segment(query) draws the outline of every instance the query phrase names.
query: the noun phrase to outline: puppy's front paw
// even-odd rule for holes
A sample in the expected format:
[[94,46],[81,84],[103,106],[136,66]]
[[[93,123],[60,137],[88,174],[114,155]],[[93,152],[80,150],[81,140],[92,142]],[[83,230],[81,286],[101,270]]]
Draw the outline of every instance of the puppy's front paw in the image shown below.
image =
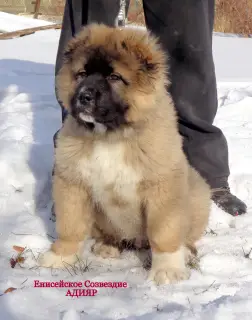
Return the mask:
[[119,258],[120,254],[120,252],[118,248],[110,245],[107,245],[102,242],[96,242],[92,247],[92,251],[95,255],[100,256],[103,258]]
[[156,285],[160,285],[167,284],[176,283],[183,280],[187,280],[190,276],[190,271],[186,268],[182,269],[164,268],[165,269],[160,268],[160,269],[153,270],[153,269],[150,271],[149,280],[155,281]]
[[163,252],[159,253],[155,252],[152,252],[152,265],[149,276],[149,279],[154,281],[158,285],[175,283],[183,280],[187,280],[190,276],[190,269],[186,268],[185,261],[185,250],[183,246],[176,251],[171,253],[167,252]]
[[44,253],[39,255],[38,262],[39,266],[49,268],[58,268],[62,269],[69,264],[72,265],[76,263],[78,259],[78,255],[77,254],[75,255],[63,256],[55,254],[53,251],[50,250]]

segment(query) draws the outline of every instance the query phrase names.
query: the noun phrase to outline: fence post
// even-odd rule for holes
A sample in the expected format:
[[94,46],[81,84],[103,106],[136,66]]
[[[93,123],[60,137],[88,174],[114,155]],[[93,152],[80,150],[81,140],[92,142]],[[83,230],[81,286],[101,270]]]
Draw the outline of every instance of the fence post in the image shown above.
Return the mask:
[[36,19],[38,18],[39,12],[41,1],[42,0],[36,0],[35,3],[34,15],[33,18]]

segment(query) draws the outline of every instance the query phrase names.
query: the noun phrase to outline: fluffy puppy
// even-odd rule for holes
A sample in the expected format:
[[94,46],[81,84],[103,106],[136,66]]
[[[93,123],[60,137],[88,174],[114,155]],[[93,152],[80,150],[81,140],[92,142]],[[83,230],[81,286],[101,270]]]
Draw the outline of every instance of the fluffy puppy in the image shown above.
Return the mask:
[[83,240],[91,236],[97,239],[92,251],[104,257],[118,257],[121,251],[112,244],[135,239],[135,244],[149,243],[152,254],[152,265],[148,277],[160,285],[189,278],[189,271],[186,265],[189,250],[195,250],[195,243],[201,236],[208,222],[210,203],[210,189],[204,180],[189,164],[182,150],[182,139],[178,132],[177,123],[173,102],[167,91],[168,82],[166,56],[159,46],[157,40],[145,31],[128,28],[119,29],[93,24],[84,28],[68,45],[65,52],[65,59],[56,81],[57,93],[59,98],[70,113],[65,122],[58,137],[55,159],[55,173],[53,181],[53,198],[55,203],[57,238],[48,252],[42,254],[39,261],[42,266],[59,268],[65,266],[64,262],[73,264],[81,253]]

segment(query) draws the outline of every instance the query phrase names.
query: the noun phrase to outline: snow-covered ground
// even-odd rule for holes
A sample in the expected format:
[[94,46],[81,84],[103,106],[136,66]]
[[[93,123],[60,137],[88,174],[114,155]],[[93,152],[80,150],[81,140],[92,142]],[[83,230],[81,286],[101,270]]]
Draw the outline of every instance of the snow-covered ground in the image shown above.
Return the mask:
[[[47,248],[55,235],[54,224],[50,219],[51,197],[51,174],[53,159],[52,136],[60,126],[60,110],[54,97],[54,65],[59,35],[59,31],[52,30],[41,32],[21,38],[1,41],[0,60],[0,237],[0,293],[11,287],[18,289],[0,296],[0,320],[98,319],[157,320],[175,319],[234,320],[239,319],[250,320],[252,312],[252,262],[247,255],[252,247],[252,69],[251,58],[252,40],[232,37],[215,36],[213,44],[219,93],[219,109],[215,123],[224,130],[229,144],[231,173],[230,182],[233,192],[248,204],[248,214],[241,217],[233,218],[224,213],[213,205],[208,232],[199,244],[199,250],[201,258],[200,270],[193,272],[189,280],[176,285],[156,287],[145,281],[146,273],[142,268],[140,260],[132,254],[127,254],[117,261],[104,261],[91,255],[87,249],[81,271],[74,270],[70,267],[64,271],[47,270],[36,266],[36,259],[39,253]],[[129,288],[102,288],[95,297],[74,297],[66,296],[67,288],[34,288],[34,280],[47,281],[126,281]],[[25,247],[24,262],[11,268],[9,259],[17,255],[13,245]],[[7,30],[18,28],[14,24],[13,16],[4,17],[5,28],[0,12],[0,28]],[[31,21],[15,17],[18,27],[24,28],[31,25]]]
[[0,32],[10,32],[27,28],[42,26],[52,24],[52,22],[46,21],[40,19],[36,19],[30,18],[14,15],[9,14],[4,12],[0,12]]

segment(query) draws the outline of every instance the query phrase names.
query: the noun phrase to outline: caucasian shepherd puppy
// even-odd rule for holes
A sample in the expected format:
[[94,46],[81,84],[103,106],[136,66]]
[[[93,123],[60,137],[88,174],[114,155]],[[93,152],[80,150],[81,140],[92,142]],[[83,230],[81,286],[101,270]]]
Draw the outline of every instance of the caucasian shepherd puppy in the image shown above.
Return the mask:
[[53,183],[53,198],[55,202],[56,224],[58,238],[52,245],[50,251],[42,254],[39,261],[41,266],[58,268],[66,266],[64,262],[73,264],[81,253],[81,244],[85,238],[92,236],[96,241],[92,249],[94,253],[103,257],[118,257],[120,253],[120,243],[133,240],[134,244],[139,247],[147,242],[152,251],[152,265],[148,276],[158,284],[170,283],[189,278],[189,271],[187,265],[189,252],[196,252],[195,243],[201,236],[208,222],[210,203],[210,189],[203,179],[189,164],[182,150],[182,139],[178,132],[177,123],[173,102],[167,91],[167,69],[165,53],[160,48],[156,39],[145,31],[131,28],[118,29],[101,25],[93,24],[84,28],[68,45],[65,52],[65,59],[56,81],[56,86],[59,99],[68,110],[69,114],[58,137],[55,158],[55,173]]

